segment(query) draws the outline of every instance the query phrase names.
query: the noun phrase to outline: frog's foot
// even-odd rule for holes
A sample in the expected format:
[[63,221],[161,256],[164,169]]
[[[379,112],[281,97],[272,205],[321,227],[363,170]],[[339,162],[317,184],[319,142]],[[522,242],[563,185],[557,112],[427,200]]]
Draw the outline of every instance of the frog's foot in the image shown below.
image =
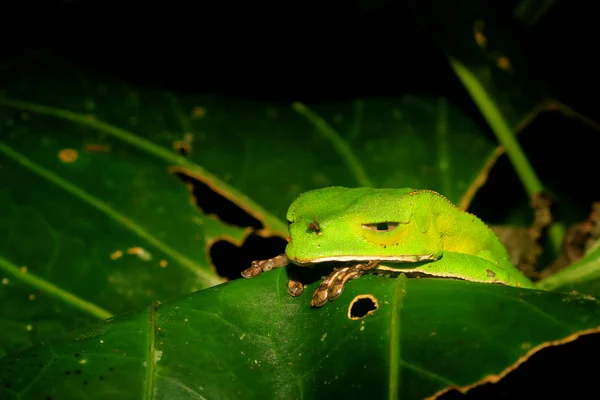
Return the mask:
[[300,282],[292,279],[293,278],[290,278],[287,285],[287,290],[289,294],[293,297],[297,297],[301,295],[302,294],[304,289],[304,285]]
[[253,261],[250,267],[242,271],[241,274],[243,277],[248,279],[256,276],[262,273],[270,270],[276,268],[282,267],[288,265],[289,261],[285,255],[286,254],[282,254],[270,259],[264,260]]
[[313,294],[311,302],[311,306],[316,307],[320,307],[328,301],[332,301],[338,298],[341,294],[345,285],[349,280],[360,277],[360,276],[377,267],[379,263],[378,261],[370,261],[367,263],[356,264],[348,267],[342,267],[335,270],[320,284]]

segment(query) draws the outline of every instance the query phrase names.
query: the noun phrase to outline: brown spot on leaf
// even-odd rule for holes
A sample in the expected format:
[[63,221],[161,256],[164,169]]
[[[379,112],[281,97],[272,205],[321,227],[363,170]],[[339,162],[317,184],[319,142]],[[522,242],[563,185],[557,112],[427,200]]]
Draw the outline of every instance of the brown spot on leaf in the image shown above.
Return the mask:
[[112,253],[111,253],[110,257],[113,261],[114,260],[118,259],[122,257],[123,253],[121,250],[118,250]]
[[177,140],[173,142],[173,150],[177,153],[184,156],[189,155],[191,152],[192,148],[190,143],[183,140]]
[[140,247],[132,247],[134,248],[129,248],[127,249],[127,253],[131,255],[136,255],[141,259],[145,261],[148,261],[152,259],[152,257],[150,253],[144,249]]
[[500,56],[496,61],[499,68],[506,71],[512,69],[512,65],[509,59],[505,56]]
[[58,157],[63,163],[71,163],[77,160],[78,156],[78,151],[73,149],[64,149],[59,152]]
[[203,107],[199,106],[197,106],[192,109],[191,116],[195,118],[200,118],[204,117],[207,113],[207,109]]
[[479,32],[475,32],[474,35],[476,43],[481,47],[485,47],[487,43],[487,39],[483,33]]
[[474,23],[473,29],[474,35],[475,40],[478,45],[479,46],[483,48],[485,47],[487,43],[487,39],[483,32],[485,25],[484,21],[480,20],[476,20]]

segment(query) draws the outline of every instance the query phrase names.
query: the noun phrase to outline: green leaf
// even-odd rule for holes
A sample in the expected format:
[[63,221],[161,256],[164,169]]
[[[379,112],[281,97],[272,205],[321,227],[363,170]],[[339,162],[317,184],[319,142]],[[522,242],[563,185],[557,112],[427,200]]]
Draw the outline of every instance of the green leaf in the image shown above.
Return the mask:
[[538,282],[539,287],[546,290],[554,290],[564,292],[574,291],[597,296],[600,292],[600,248],[597,244],[595,247],[579,260],[571,265],[545,279]]
[[[284,215],[291,201],[304,190],[331,185],[357,186],[368,183],[378,187],[414,187],[438,190],[456,203],[462,198],[495,147],[469,118],[441,98],[404,97],[317,104],[275,104],[211,97],[177,95],[166,91],[139,88],[63,64],[15,62],[2,64],[0,103],[0,273],[0,321],[12,328],[0,335],[0,355],[15,351],[109,316],[145,306],[154,300],[165,301],[224,281],[215,273],[209,254],[211,244],[224,238],[238,246],[252,233],[285,237]],[[207,215],[193,204],[188,187],[174,173],[184,174],[203,183],[256,220],[256,227],[226,220],[220,215]],[[187,146],[189,153],[181,156],[176,149]],[[247,265],[233,265],[240,271]]]
[[[239,280],[203,290],[167,304],[118,317],[55,342],[46,344],[0,359],[0,396],[4,399],[105,397],[135,399],[152,395],[156,398],[323,398],[337,397],[402,398],[424,398],[456,387],[465,390],[479,384],[499,379],[542,348],[574,340],[580,335],[598,331],[600,327],[599,301],[589,297],[446,279],[391,278],[368,276],[350,282],[340,298],[318,309],[310,309],[310,295],[319,283],[311,283],[301,297],[293,298],[286,293],[287,273],[281,268],[250,280]],[[361,302],[376,305],[370,314]]]

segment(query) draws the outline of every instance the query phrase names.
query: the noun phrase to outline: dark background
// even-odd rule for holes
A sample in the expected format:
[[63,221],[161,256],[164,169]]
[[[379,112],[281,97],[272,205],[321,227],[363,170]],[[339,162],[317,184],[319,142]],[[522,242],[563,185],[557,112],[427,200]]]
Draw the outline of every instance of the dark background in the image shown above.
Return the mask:
[[[78,0],[64,1],[12,0],[0,4],[0,75],[3,60],[34,60],[38,54],[67,61],[103,74],[109,74],[137,84],[168,89],[178,92],[214,94],[280,102],[302,101],[307,103],[360,97],[393,96],[408,92],[416,94],[443,95],[481,124],[486,124],[449,67],[443,53],[401,0],[272,2],[185,2],[181,1],[155,2]],[[597,19],[590,3],[558,1],[532,29],[522,31],[520,39],[534,68],[549,84],[554,97],[596,121],[600,121],[597,97],[599,86],[598,38]],[[599,132],[561,114],[549,113],[542,116],[520,134],[520,140],[540,178],[564,204],[557,204],[558,215],[575,206],[583,216],[588,212],[591,202],[600,198],[595,177]],[[475,389],[467,397],[488,398],[555,395],[558,389],[568,390],[571,396],[593,391],[595,382],[593,363],[600,352],[600,340],[594,335],[570,344],[542,351],[498,384]],[[494,168],[488,182],[476,197],[471,210],[488,222],[500,223],[510,218],[518,207],[527,206],[527,197],[508,160],[504,156]],[[496,12],[509,15],[517,1],[495,1]],[[453,393],[444,398],[461,397]]]

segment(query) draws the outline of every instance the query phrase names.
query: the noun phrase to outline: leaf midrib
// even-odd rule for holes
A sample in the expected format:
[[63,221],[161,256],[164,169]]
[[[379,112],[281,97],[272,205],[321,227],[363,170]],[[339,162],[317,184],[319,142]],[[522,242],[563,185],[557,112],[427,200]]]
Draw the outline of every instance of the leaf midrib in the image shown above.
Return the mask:
[[403,305],[404,295],[407,279],[405,275],[401,274],[396,280],[396,284],[391,305],[390,332],[390,354],[389,373],[388,377],[389,381],[388,387],[389,393],[388,399],[395,400],[399,398],[399,390],[401,381],[400,374],[401,347],[400,344],[401,326],[400,317],[400,311]]

